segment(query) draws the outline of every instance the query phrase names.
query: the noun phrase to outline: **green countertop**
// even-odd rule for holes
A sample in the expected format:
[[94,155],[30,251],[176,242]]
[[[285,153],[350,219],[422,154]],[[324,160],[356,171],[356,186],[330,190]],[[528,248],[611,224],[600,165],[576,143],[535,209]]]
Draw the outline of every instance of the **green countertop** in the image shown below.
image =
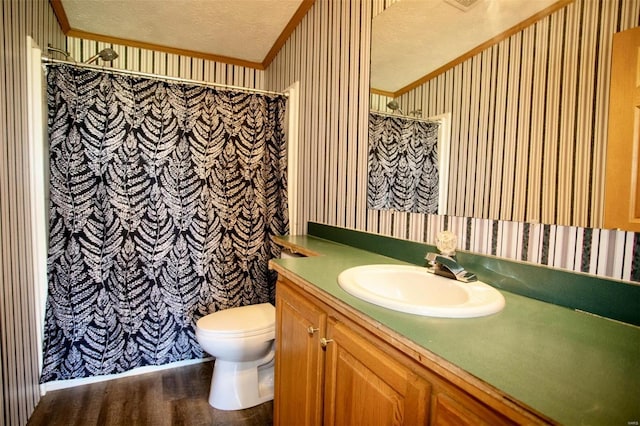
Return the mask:
[[340,288],[337,282],[337,275],[345,269],[355,266],[380,263],[404,263],[395,259],[310,236],[285,236],[282,240],[319,254],[313,257],[276,259],[272,261],[433,353],[556,421],[569,425],[637,425],[640,420],[640,328],[502,291],[506,301],[504,311],[485,317],[469,319],[448,319],[424,317],[392,311],[357,299]]

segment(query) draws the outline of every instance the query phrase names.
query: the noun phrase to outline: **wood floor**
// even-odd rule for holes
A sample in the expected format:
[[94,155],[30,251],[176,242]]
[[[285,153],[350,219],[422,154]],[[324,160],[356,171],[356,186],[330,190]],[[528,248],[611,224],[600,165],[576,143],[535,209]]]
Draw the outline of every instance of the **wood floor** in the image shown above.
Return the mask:
[[235,411],[223,411],[212,408],[207,402],[213,363],[209,362],[152,373],[48,392],[41,400],[27,425],[67,426],[112,425],[208,425],[258,426],[272,425],[273,402],[269,402],[250,409]]

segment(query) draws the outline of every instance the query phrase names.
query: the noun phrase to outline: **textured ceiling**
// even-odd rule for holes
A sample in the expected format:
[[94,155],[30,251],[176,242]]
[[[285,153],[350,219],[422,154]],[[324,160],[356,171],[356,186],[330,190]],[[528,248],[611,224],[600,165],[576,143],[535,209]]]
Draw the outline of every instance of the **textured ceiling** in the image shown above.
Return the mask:
[[[91,39],[108,40],[125,45],[129,41],[155,48],[164,47],[207,56],[227,58],[246,62],[248,66],[268,65],[268,55],[293,18],[304,3],[310,6],[312,0],[49,0],[60,5],[68,22],[68,34]],[[465,12],[451,5],[457,0],[399,0],[373,19],[371,87],[385,92],[395,92],[475,48],[559,1],[557,0],[478,0]],[[348,0],[317,0],[323,2]]]
[[395,3],[374,18],[373,22],[371,80],[371,87],[385,92],[395,92],[443,66],[485,42],[501,34],[557,2],[557,0],[478,0],[468,11],[464,12],[443,0],[403,0]]
[[77,32],[94,34],[102,36],[189,51],[193,51],[208,55],[228,57],[261,64],[302,3],[302,0],[60,0],[71,29]]

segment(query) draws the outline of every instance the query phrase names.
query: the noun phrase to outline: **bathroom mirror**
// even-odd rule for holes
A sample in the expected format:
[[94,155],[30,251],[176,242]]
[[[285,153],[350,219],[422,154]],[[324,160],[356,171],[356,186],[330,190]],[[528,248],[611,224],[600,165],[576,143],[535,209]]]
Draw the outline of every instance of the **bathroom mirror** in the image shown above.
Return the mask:
[[[601,228],[604,191],[604,153],[606,149],[606,108],[609,82],[603,66],[598,68],[598,63],[606,63],[608,45],[597,40],[585,44],[588,34],[615,32],[613,25],[598,21],[597,16],[612,12],[607,1],[587,12],[580,7],[566,8],[573,1],[459,0],[471,5],[468,10],[454,5],[458,0],[379,0],[373,12],[371,59],[371,109],[391,113],[386,104],[395,100],[405,112],[421,110],[423,117],[452,112],[448,215],[525,222]],[[571,26],[581,13],[591,13],[594,18],[582,27]],[[462,56],[461,65],[439,74],[438,69]],[[493,36],[506,33],[515,37],[503,37],[499,43],[490,43]],[[506,11],[510,18],[500,23],[500,13]],[[587,79],[590,83],[589,92],[581,87]],[[592,66],[584,63],[584,57],[594,61]],[[596,49],[602,50],[596,55],[586,55]],[[598,75],[584,74],[596,68]],[[424,79],[432,73],[438,77]]]

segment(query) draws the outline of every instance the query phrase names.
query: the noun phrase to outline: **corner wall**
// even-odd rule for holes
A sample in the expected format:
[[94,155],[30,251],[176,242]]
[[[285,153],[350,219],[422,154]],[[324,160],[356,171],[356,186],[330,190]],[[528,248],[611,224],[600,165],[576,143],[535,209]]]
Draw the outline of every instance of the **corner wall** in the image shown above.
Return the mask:
[[298,234],[305,233],[307,221],[314,221],[366,230],[366,188],[370,45],[372,2],[357,0],[332,1],[318,0],[292,34],[266,72],[267,89],[281,91],[296,81],[300,81],[300,110],[298,184],[298,228],[290,232]]
[[48,45],[64,48],[65,39],[47,0],[2,0],[0,32],[3,43],[0,61],[0,305],[0,425],[25,425],[40,398],[39,377],[39,364],[41,356],[38,349],[36,306],[36,298],[30,240],[32,233],[30,218],[31,205],[29,197],[30,179],[28,142],[27,47],[27,36],[31,36],[44,52]]

